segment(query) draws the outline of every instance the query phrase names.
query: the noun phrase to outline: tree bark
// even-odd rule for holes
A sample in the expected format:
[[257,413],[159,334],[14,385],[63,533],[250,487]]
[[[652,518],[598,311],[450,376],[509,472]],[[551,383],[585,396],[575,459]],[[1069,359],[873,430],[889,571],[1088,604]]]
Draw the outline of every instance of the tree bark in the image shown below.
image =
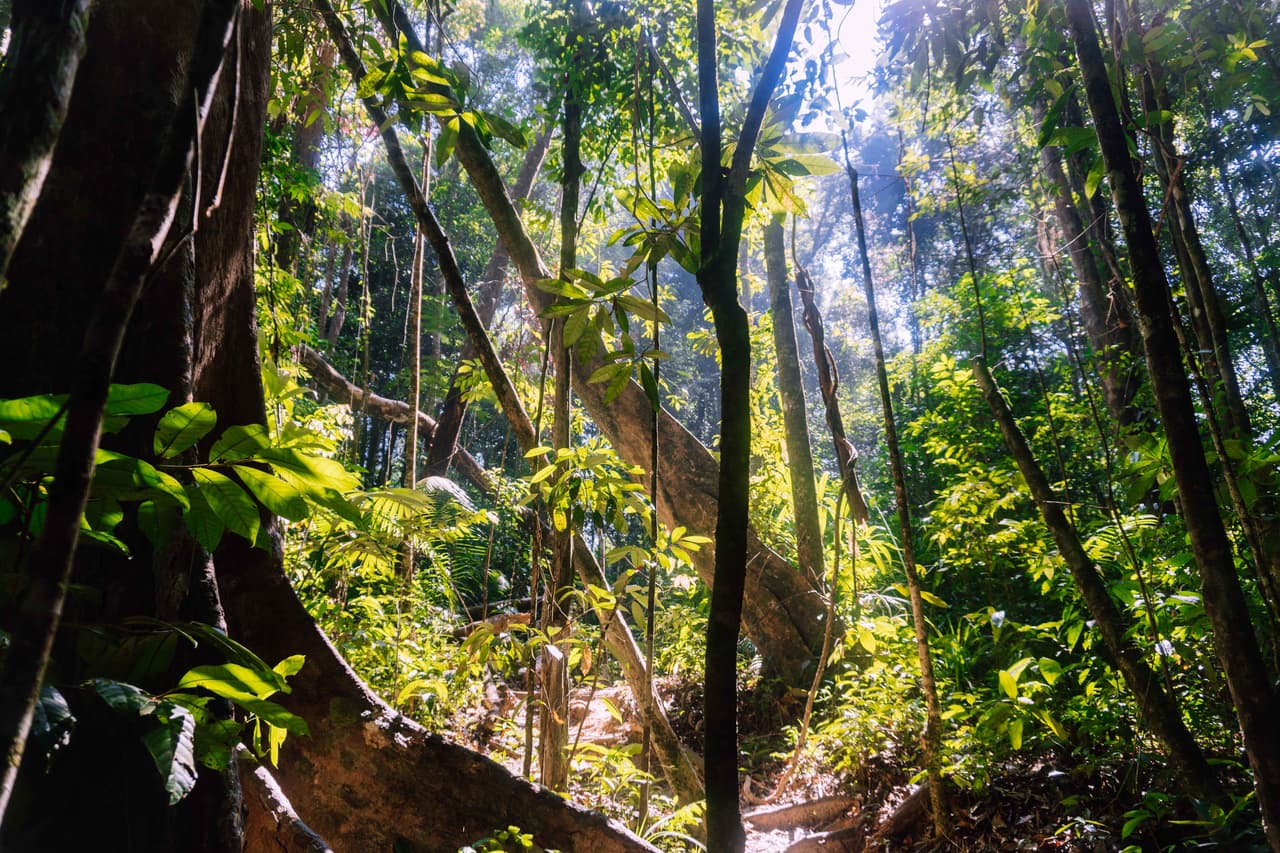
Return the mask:
[[54,151],[71,99],[72,89],[86,44],[85,36],[93,0],[15,0],[11,22],[11,41],[0,78],[0,113],[5,119],[0,125],[0,291],[4,288],[5,275],[11,258],[37,200],[52,161]]
[[807,413],[787,270],[782,216],[765,227],[765,262],[770,292],[773,332],[777,363],[778,381],[796,526],[797,556],[800,567],[815,588],[821,588],[825,574],[823,539],[819,523],[813,459],[807,422]]
[[1280,729],[1274,725],[1275,692],[1266,671],[1235,569],[1233,555],[1212,490],[1205,487],[1212,481],[1199,435],[1188,380],[1183,371],[1169,307],[1169,287],[1152,231],[1150,216],[1130,160],[1126,137],[1118,114],[1099,47],[1091,9],[1087,0],[1067,0],[1067,15],[1096,132],[1104,156],[1114,202],[1123,227],[1129,251],[1143,345],[1159,411],[1167,437],[1183,515],[1202,582],[1203,603],[1213,631],[1217,654],[1226,676],[1251,767],[1267,838],[1273,849],[1280,850]]
[[16,779],[37,699],[61,618],[84,509],[94,471],[108,391],[130,319],[148,273],[158,257],[172,224],[182,186],[221,66],[237,2],[224,0],[206,6],[186,79],[185,94],[174,117],[147,189],[91,314],[66,407],[67,414],[42,531],[26,569],[17,620],[10,630],[11,640],[0,675],[0,748],[7,758],[0,786],[0,820],[5,812]]

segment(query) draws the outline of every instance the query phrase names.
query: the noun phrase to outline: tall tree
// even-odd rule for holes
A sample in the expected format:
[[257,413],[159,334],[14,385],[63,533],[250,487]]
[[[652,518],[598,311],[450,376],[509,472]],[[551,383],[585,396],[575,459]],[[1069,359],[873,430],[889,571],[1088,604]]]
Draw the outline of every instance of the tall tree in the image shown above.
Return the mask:
[[1251,618],[1235,570],[1233,553],[1212,491],[1204,486],[1211,481],[1170,311],[1169,286],[1153,234],[1151,219],[1139,186],[1097,38],[1092,9],[1085,0],[1068,0],[1066,10],[1095,131],[1100,144],[1115,206],[1125,234],[1133,276],[1143,346],[1160,416],[1168,441],[1184,519],[1202,581],[1205,608],[1213,627],[1216,650],[1226,675],[1255,782],[1268,840],[1274,849],[1280,850],[1280,730],[1267,720],[1277,700],[1260,653]]

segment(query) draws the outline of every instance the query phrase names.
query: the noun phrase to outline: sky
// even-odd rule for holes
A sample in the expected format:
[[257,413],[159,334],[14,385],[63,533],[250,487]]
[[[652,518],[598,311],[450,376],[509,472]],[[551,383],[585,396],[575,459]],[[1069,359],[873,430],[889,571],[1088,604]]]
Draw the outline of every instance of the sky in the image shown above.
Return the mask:
[[875,66],[877,57],[877,22],[881,14],[882,0],[855,0],[852,7],[833,5],[834,20],[832,26],[838,28],[836,35],[847,57],[835,69],[836,81],[840,88],[840,95],[847,107],[857,100],[867,101],[870,89],[870,71]]

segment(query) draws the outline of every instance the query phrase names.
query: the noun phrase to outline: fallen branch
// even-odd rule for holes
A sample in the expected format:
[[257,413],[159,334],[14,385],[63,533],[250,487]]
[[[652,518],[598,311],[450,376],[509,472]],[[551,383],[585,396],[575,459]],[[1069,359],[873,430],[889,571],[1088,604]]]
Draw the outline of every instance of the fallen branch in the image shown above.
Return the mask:
[[756,829],[768,831],[802,827],[811,828],[824,826],[844,814],[856,805],[858,801],[847,797],[826,797],[813,801],[760,808],[744,814],[744,821]]
[[[412,407],[406,402],[368,393],[346,378],[318,352],[305,344],[300,344],[296,350],[299,363],[308,369],[315,384],[335,399],[355,409],[395,423],[408,424],[412,419]],[[482,465],[466,450],[458,449],[452,464],[466,478],[487,494],[493,492],[493,485]],[[429,440],[437,426],[436,421],[424,412],[419,411],[417,420],[420,433]]]

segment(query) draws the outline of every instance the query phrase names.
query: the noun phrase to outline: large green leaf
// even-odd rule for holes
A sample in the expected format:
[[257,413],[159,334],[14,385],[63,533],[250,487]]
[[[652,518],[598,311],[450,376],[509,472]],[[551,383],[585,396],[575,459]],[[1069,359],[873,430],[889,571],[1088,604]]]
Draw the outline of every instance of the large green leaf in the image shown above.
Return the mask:
[[105,411],[106,416],[127,416],[153,413],[160,410],[168,400],[170,391],[158,385],[146,383],[136,384],[114,384],[110,386]]
[[269,445],[269,437],[265,426],[258,424],[230,425],[214,443],[210,450],[210,460],[215,462],[234,461],[246,458]]
[[139,714],[153,706],[155,700],[139,688],[131,684],[104,678],[96,678],[90,680],[89,684],[108,706],[117,711]]
[[100,449],[97,454],[91,495],[95,497],[110,497],[117,500],[140,499],[165,495],[185,509],[189,507],[189,501],[181,484],[170,475],[139,459],[110,451]]
[[13,439],[26,440],[35,439],[50,421],[61,412],[62,406],[66,399],[66,395],[38,395],[16,399],[0,400],[0,425]]
[[276,692],[289,690],[283,676],[271,670],[258,670],[232,663],[198,666],[185,673],[179,681],[178,689],[202,688],[216,695],[236,702],[267,699]]
[[209,504],[203,491],[192,485],[185,489],[190,503],[189,509],[184,515],[184,521],[188,530],[200,545],[207,551],[212,552],[218,545],[225,530],[225,525]]
[[163,702],[156,708],[156,716],[160,725],[143,735],[142,739],[162,777],[165,789],[169,795],[169,804],[174,805],[183,799],[194,787],[197,775],[194,750],[195,734],[195,720],[190,710],[170,702]]
[[193,402],[184,404],[166,413],[157,425],[153,443],[153,449],[156,455],[162,458],[172,458],[193,446],[198,441],[211,431],[216,424],[216,412],[207,403]]
[[225,475],[207,468],[195,468],[192,473],[201,493],[217,516],[229,530],[242,536],[251,543],[256,542],[260,526],[260,517],[257,504],[244,489]]
[[248,489],[265,506],[274,513],[291,521],[302,521],[309,513],[309,508],[302,493],[296,488],[280,479],[257,469],[243,465],[235,465],[234,470]]

